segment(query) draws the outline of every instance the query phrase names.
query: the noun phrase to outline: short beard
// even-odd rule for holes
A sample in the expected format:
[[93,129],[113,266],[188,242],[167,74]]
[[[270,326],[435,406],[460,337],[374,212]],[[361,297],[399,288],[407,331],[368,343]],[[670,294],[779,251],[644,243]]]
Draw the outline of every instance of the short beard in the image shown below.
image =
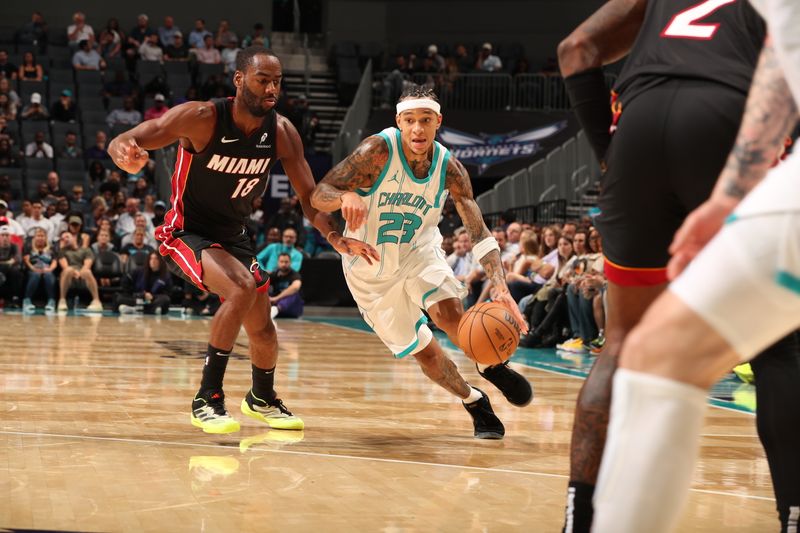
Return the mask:
[[256,117],[266,117],[273,109],[264,109],[260,104],[260,100],[256,94],[250,91],[244,83],[241,85],[241,98],[250,114]]

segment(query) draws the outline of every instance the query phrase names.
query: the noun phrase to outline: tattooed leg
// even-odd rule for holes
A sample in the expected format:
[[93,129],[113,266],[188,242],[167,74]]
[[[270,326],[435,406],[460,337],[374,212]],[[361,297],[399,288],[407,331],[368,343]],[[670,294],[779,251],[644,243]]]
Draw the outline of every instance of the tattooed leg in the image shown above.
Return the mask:
[[438,342],[435,339],[430,342],[428,346],[414,355],[421,367],[423,372],[426,376],[449,392],[463,399],[467,398],[470,394],[470,387],[460,374],[454,362],[447,358]]

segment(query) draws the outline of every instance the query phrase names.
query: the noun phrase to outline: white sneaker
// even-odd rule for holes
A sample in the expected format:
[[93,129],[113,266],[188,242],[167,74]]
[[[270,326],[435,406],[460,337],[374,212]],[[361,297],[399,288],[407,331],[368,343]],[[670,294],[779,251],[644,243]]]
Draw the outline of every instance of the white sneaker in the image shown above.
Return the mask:
[[68,305],[66,299],[62,298],[58,301],[57,311],[61,312],[63,311],[67,311],[68,309]]
[[93,300],[86,309],[86,311],[93,312],[101,312],[103,311],[103,307],[102,303],[98,300]]
[[277,307],[273,305],[271,308],[270,315],[271,313],[271,319],[275,319],[279,313],[279,311]]
[[122,314],[134,314],[137,312],[136,307],[123,304],[119,306],[119,313]]

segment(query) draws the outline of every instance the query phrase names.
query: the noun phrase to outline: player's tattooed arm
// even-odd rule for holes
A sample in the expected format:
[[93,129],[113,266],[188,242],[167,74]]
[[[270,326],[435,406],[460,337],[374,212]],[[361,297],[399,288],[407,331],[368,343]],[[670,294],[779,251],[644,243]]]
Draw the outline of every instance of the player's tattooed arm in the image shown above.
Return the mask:
[[343,202],[343,196],[356,190],[372,186],[380,175],[389,157],[389,151],[386,142],[378,136],[370,136],[359,144],[355,151],[329,171],[316,187],[311,198],[312,205],[320,211],[331,212],[341,209]]
[[798,110],[775,53],[774,48],[768,38],[763,49],[753,80],[738,135],[715,189],[715,196],[724,200],[737,203],[753,189],[764,177],[769,169],[781,155],[786,137],[790,134],[798,119]]

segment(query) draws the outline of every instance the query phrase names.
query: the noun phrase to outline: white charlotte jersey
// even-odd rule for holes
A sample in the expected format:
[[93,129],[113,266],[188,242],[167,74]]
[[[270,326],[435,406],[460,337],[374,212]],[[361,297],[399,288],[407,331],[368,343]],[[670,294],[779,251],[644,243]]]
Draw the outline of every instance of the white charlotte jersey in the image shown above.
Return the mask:
[[800,33],[798,29],[800,25],[800,0],[751,0],[751,3],[767,22],[768,31],[772,38],[774,47],[788,85],[792,92],[796,104],[800,105]]
[[377,134],[388,144],[389,156],[382,172],[371,188],[356,190],[368,206],[368,214],[365,224],[355,232],[345,228],[345,236],[361,240],[374,246],[380,255],[380,261],[370,265],[361,257],[343,256],[343,265],[346,273],[364,279],[384,279],[396,276],[416,249],[423,247],[440,246],[442,238],[438,228],[441,210],[447,195],[445,188],[445,174],[451,152],[434,140],[433,157],[428,176],[419,180],[414,175],[403,153],[400,131],[392,126]]

